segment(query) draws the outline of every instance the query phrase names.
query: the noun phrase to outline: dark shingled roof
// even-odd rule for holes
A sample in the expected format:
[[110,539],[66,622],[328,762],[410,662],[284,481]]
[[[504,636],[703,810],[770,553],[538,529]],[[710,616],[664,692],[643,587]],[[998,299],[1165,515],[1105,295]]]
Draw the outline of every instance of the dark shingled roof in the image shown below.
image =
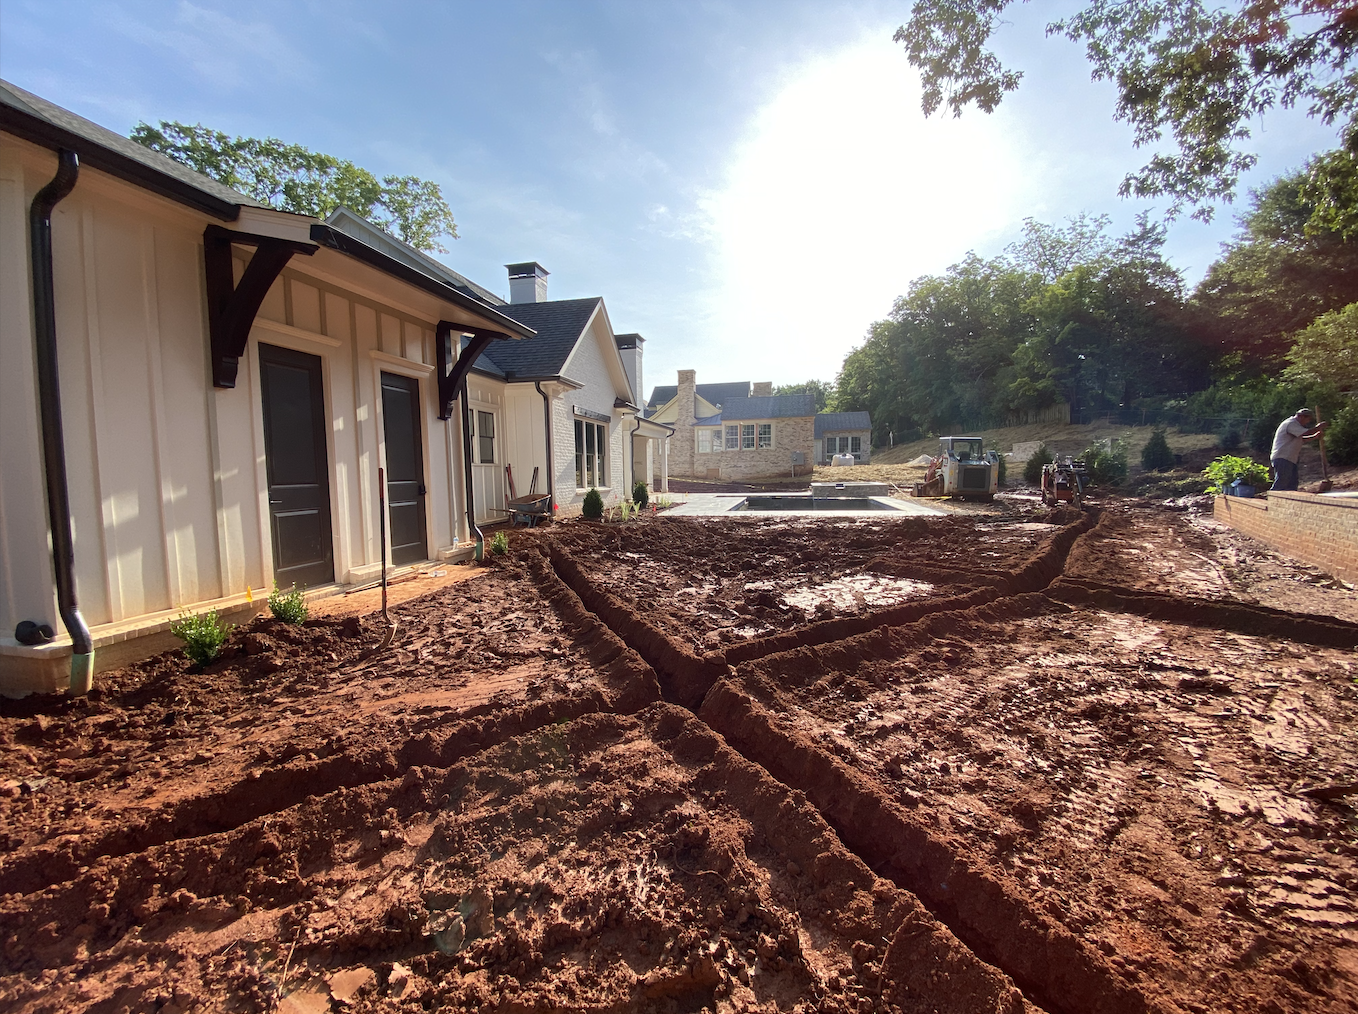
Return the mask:
[[49,147],[67,147],[75,151],[83,163],[183,203],[192,204],[219,218],[230,221],[238,216],[240,206],[264,208],[268,206],[143,145],[5,81],[0,81],[0,126],[32,142]]
[[477,364],[478,370],[488,359],[502,374],[512,378],[538,378],[558,376],[593,314],[602,301],[601,297],[512,304],[496,307],[500,312],[537,331],[536,337],[523,341],[495,343],[483,353]]
[[793,394],[795,395],[772,396],[734,399],[723,405],[721,414],[723,421],[805,417],[814,415],[816,411],[814,395],[808,394]]
[[870,413],[863,411],[842,413],[820,413],[815,417],[814,426],[814,438],[819,439],[827,432],[852,431],[858,430],[863,431],[871,429]]
[[[750,382],[737,382],[739,383],[696,384],[696,394],[716,406],[721,406],[734,399],[749,397]],[[678,385],[655,386],[647,405],[651,408],[660,408],[678,395]]]

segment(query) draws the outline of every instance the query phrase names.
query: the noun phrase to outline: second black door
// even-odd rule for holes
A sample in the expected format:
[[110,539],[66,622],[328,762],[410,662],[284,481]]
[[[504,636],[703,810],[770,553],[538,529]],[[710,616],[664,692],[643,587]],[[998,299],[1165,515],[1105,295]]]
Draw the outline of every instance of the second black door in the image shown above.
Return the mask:
[[381,376],[386,454],[386,476],[392,564],[399,565],[422,561],[428,558],[426,541],[423,464],[418,380],[383,372]]
[[314,587],[334,580],[322,368],[319,357],[260,343],[259,354],[267,476],[271,522],[275,580],[283,590],[296,585]]

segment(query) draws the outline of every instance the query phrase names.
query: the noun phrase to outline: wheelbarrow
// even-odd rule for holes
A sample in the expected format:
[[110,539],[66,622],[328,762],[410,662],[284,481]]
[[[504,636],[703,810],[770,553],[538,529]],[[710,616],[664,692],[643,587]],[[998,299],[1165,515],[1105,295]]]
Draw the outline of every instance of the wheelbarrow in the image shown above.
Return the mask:
[[507,511],[514,525],[521,524],[532,528],[542,518],[550,516],[550,502],[551,498],[549,494],[531,495],[514,498],[507,501]]

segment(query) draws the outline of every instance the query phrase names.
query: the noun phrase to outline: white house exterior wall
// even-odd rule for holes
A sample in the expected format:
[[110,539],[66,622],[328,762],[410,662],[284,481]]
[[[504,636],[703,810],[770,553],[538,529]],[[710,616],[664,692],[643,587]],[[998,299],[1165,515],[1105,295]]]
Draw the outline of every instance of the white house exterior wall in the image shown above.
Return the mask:
[[[617,357],[613,339],[601,315],[596,315],[589,328],[589,340],[579,340],[561,371],[569,379],[583,385],[580,390],[567,391],[562,397],[555,415],[554,454],[556,461],[556,501],[562,513],[574,513],[580,510],[586,489],[576,487],[574,420],[578,417],[573,409],[580,407],[608,418],[608,458],[605,464],[606,487],[599,488],[605,503],[612,503],[631,495],[627,483],[632,464],[624,459],[624,418],[631,418],[614,409],[614,400],[627,386],[626,376]],[[606,348],[613,348],[612,363],[604,355]]]
[[[425,475],[427,548],[431,557],[450,555],[466,536],[459,413],[447,422],[437,419],[433,340],[437,319],[462,312],[332,250],[295,258],[273,286],[255,322],[234,390],[211,387],[201,240],[207,217],[87,168],[53,215],[54,269],[62,408],[74,531],[77,599],[95,638],[97,666],[108,643],[164,629],[182,609],[242,609],[248,586],[257,598],[272,585],[273,568],[258,358],[261,341],[320,356],[323,372],[335,579],[341,583],[363,582],[378,574],[377,471],[385,457],[379,374],[385,370],[418,379]],[[17,645],[11,634],[19,620],[30,619],[58,627],[40,451],[27,242],[27,205],[56,169],[53,153],[0,134],[0,431],[0,693],[62,687],[61,644],[37,651]],[[523,442],[498,383],[498,399],[508,440]],[[248,254],[236,247],[238,275]]]

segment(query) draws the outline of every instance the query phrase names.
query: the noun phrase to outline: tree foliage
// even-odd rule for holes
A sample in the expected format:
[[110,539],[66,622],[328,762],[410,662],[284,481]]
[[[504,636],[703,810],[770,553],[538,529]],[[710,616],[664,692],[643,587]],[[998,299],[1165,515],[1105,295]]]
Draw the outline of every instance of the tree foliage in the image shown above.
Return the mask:
[[801,383],[774,386],[773,391],[774,396],[804,394],[809,394],[814,397],[816,413],[825,412],[835,392],[835,386],[831,383],[818,380],[809,380]]
[[942,432],[953,427],[987,427],[1065,401],[1075,412],[1124,405],[1147,395],[1195,389],[1207,382],[1205,354],[1184,327],[1182,280],[1160,255],[1165,229],[1142,220],[1127,237],[1106,236],[1107,219],[1080,216],[1059,227],[1028,220],[1023,237],[1000,257],[986,260],[972,254],[942,275],[917,278],[895,304],[889,319],[874,324],[865,342],[848,355],[837,381],[836,408],[872,412],[875,443],[885,443],[886,433]]
[[1198,328],[1227,367],[1239,366],[1245,375],[1280,369],[1296,333],[1324,314],[1358,301],[1358,241],[1349,242],[1315,223],[1315,205],[1305,197],[1306,170],[1286,175],[1252,194],[1251,207],[1241,218],[1241,231],[1212,266],[1195,292],[1194,305]]
[[158,128],[141,121],[130,133],[130,138],[228,186],[283,211],[323,218],[342,205],[422,251],[448,252],[438,241],[441,236],[457,237],[456,225],[438,184],[411,176],[390,175],[380,178],[352,162],[273,138],[236,137],[199,125],[161,120]]
[[1297,333],[1294,344],[1287,357],[1291,364],[1286,371],[1286,376],[1305,381],[1330,385],[1340,390],[1358,391],[1358,302],[1354,302],[1342,309],[1328,312],[1319,316],[1308,326]]
[[[1084,44],[1096,80],[1111,80],[1119,91],[1115,117],[1133,126],[1137,146],[1158,146],[1169,133],[1174,149],[1155,153],[1146,166],[1124,179],[1119,192],[1140,197],[1168,196],[1173,199],[1172,214],[1191,204],[1197,217],[1210,219],[1215,200],[1233,198],[1237,177],[1257,162],[1244,146],[1251,136],[1250,122],[1272,108],[1301,105],[1324,122],[1352,125],[1358,109],[1358,73],[1352,67],[1358,43],[1358,8],[1346,0],[1255,0],[1210,10],[1204,0],[1090,0],[1073,16],[1049,24],[1046,31]],[[1005,68],[987,45],[1004,11],[1015,0],[915,0],[909,21],[894,34],[923,78],[923,111],[930,116],[945,104],[957,116],[971,103],[988,113],[1019,85],[1022,73]]]

